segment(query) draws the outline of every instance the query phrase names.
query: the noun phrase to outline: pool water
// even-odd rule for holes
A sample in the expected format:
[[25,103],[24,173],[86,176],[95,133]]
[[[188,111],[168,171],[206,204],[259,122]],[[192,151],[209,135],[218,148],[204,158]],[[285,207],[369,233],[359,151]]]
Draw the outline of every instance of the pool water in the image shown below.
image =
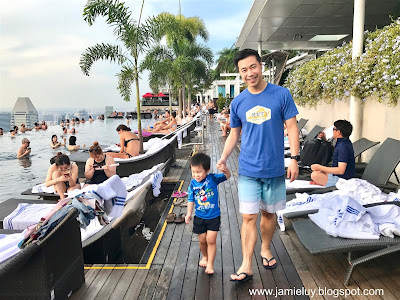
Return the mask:
[[[68,155],[71,153],[63,146],[56,149],[50,148],[51,135],[56,134],[60,142],[62,131],[61,126],[55,126],[50,126],[46,131],[29,131],[25,133],[18,133],[15,138],[10,137],[9,132],[0,137],[0,202],[3,202],[10,198],[23,198],[28,196],[21,196],[21,192],[26,190],[39,183],[44,182],[50,165],[50,159],[58,152],[62,152]],[[107,119],[105,120],[96,120],[92,123],[88,122],[81,124],[70,125],[68,129],[75,128],[77,132],[75,135],[77,138],[76,145],[86,144],[88,148],[93,142],[97,141],[102,145],[110,145],[114,143],[119,143],[119,136],[116,131],[117,125],[124,124],[137,131],[137,120],[131,120],[129,126],[126,119]],[[30,140],[31,154],[29,158],[17,159],[17,152],[21,144],[22,139],[26,137]],[[154,120],[142,119],[142,128],[154,123]],[[71,134],[66,134],[67,144]]]

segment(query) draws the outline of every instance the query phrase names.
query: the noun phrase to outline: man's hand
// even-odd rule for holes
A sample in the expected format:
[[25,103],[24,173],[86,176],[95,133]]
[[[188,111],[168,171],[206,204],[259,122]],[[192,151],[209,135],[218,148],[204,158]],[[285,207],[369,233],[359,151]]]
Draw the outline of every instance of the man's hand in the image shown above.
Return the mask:
[[311,170],[314,171],[321,171],[321,167],[323,167],[319,164],[312,164],[311,166]]
[[287,176],[288,180],[290,177],[290,182],[292,182],[297,179],[299,172],[298,166],[298,162],[294,159],[291,159],[291,160],[288,167],[287,172]]
[[227,168],[226,163],[226,159],[221,158],[217,163],[216,165],[217,169],[223,172],[223,170],[226,170]]

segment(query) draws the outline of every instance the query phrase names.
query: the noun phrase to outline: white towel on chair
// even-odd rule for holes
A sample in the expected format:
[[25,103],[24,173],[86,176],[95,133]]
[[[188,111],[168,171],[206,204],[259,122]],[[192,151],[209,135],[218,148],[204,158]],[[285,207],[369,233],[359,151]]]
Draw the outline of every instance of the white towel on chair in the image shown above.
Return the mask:
[[14,211],[3,219],[3,228],[5,229],[24,230],[29,226],[33,224],[37,224],[41,218],[50,212],[56,204],[34,204],[20,203]]
[[118,217],[122,214],[123,207],[125,203],[127,194],[126,188],[121,179],[118,175],[113,175],[103,183],[96,185],[90,185],[80,190],[74,190],[68,193],[68,196],[71,197],[80,196],[89,199],[96,199],[103,207],[108,216],[113,218]]
[[159,171],[158,171],[153,174],[152,175],[151,180],[152,184],[153,194],[155,197],[158,197],[160,193],[161,183],[163,176],[161,172]]
[[46,187],[45,183],[41,183],[41,184],[36,185],[33,187],[32,188],[32,193],[51,193],[55,194],[54,186],[52,186]]
[[20,242],[24,239],[25,231],[21,233],[9,234],[0,234],[0,263],[4,261],[18,253],[18,252],[22,250],[18,247],[19,242]]

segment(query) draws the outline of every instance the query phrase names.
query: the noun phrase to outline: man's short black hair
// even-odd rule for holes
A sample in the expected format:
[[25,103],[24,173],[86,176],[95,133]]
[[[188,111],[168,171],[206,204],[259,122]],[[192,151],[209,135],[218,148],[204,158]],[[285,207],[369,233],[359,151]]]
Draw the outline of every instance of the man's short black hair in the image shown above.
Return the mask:
[[344,138],[349,138],[350,134],[351,135],[353,128],[352,124],[349,121],[345,120],[338,120],[334,122],[334,125],[338,131],[339,129],[341,133]]
[[255,56],[258,62],[261,64],[261,58],[257,51],[256,51],[252,49],[243,49],[236,54],[234,58],[234,62],[237,69],[238,69],[238,63],[239,61],[244,59],[250,56]]
[[211,160],[210,156],[207,155],[203,153],[197,153],[191,157],[191,166],[202,166],[206,171],[210,170],[210,166]]

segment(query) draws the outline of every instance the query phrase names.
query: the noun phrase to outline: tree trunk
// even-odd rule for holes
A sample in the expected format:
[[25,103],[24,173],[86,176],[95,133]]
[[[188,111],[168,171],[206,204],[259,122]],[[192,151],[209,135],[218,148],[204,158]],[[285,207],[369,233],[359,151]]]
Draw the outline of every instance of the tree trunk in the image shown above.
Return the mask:
[[[140,100],[139,89],[139,79],[137,75],[135,77],[136,90],[137,104],[137,112],[138,128],[139,142],[140,144],[139,153],[144,153],[143,148],[143,139],[142,135],[141,118],[140,110],[141,110]],[[136,74],[138,74],[137,61],[136,57],[135,59],[135,68]]]
[[179,103],[178,110],[178,114],[181,118],[182,116],[182,109],[183,105],[182,96],[182,88],[179,88],[178,91],[178,99]]
[[191,110],[191,91],[189,91],[188,94],[188,99],[187,99],[189,114]]
[[182,91],[181,89],[182,97],[181,95],[182,99],[183,111],[182,115],[184,119],[186,117],[185,100],[185,88],[186,87],[182,86]]

